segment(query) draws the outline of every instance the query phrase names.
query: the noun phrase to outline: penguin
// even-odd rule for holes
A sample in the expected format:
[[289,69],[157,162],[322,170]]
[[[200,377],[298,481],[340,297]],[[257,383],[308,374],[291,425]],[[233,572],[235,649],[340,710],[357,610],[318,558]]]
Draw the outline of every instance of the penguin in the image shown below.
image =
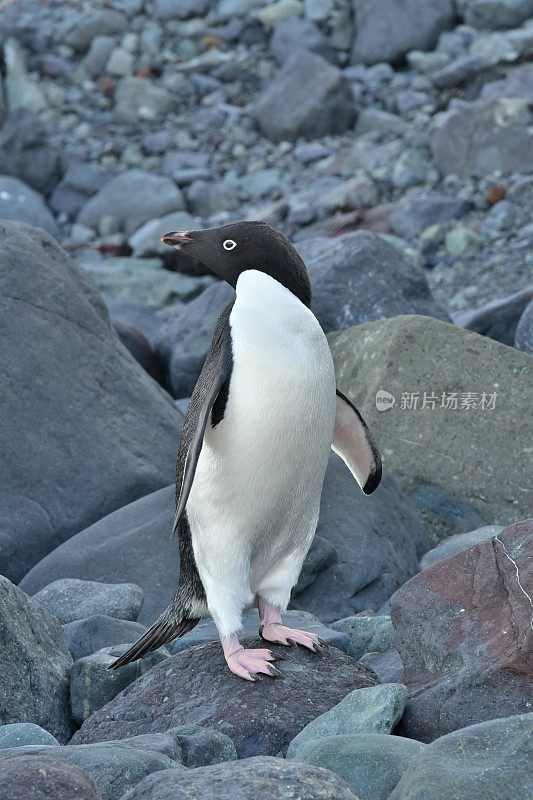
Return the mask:
[[344,460],[364,493],[371,494],[381,482],[380,454],[358,409],[337,389],[333,361],[324,332],[311,309],[311,286],[306,266],[292,243],[280,232],[264,222],[244,221],[208,229],[167,233],[160,240],[192,257],[236,289],[236,298],[220,313],[203,368],[191,396],[181,433],[176,470],[176,507],[173,530],[179,538],[180,580],[172,602],[147,632],[110,667],[115,669],[189,632],[204,616],[211,614],[217,628],[226,662],[232,673],[250,682],[282,675],[273,662],[278,658],[269,648],[245,649],[237,639],[244,609],[257,604],[260,621],[259,633],[266,644],[301,646],[319,653],[327,646],[316,634],[286,627],[282,619],[316,530],[322,486],[331,448]]

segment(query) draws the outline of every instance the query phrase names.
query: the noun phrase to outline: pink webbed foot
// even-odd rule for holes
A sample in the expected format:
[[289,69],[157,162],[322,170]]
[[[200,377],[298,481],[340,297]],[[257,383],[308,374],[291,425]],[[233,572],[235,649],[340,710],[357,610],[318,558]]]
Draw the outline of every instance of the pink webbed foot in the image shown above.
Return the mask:
[[282,674],[273,664],[276,658],[269,649],[246,649],[241,645],[235,637],[228,637],[227,641],[222,641],[226,662],[229,668],[234,674],[249,681],[254,682],[262,679],[262,675],[274,677],[282,677]]
[[259,632],[262,638],[273,643],[289,646],[293,646],[300,645],[318,653],[329,647],[325,641],[315,634],[305,631],[289,628],[280,623],[273,622],[262,625]]

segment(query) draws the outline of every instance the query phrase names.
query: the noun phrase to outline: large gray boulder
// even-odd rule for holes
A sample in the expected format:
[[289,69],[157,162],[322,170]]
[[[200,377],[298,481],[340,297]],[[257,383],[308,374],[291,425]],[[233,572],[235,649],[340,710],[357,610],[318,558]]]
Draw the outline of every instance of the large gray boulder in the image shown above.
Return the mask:
[[21,107],[12,111],[0,131],[0,173],[16,177],[36,191],[47,195],[53,190],[61,176],[61,154],[50,145],[45,126],[37,114],[26,108]]
[[40,195],[26,184],[17,178],[6,175],[0,175],[0,219],[22,222],[45,230],[57,239],[59,238],[59,228],[53,216]]
[[[233,740],[239,758],[255,755],[272,755],[284,751],[291,740],[305,725],[340,701],[350,690],[378,684],[373,672],[334,647],[319,655],[303,648],[270,647],[274,654],[280,652],[286,660],[276,662],[284,679],[266,679],[258,683],[237,681],[225,664],[221,646],[218,642],[186,650],[155,666],[104,707],[89,717],[72,739],[73,745],[163,731],[192,720],[226,734]],[[264,647],[263,639],[243,639],[244,647]]]
[[0,726],[0,749],[30,745],[59,745],[57,739],[38,725],[27,722],[13,723]]
[[488,539],[492,539],[504,529],[502,525],[490,525],[471,531],[453,535],[439,543],[436,547],[425,553],[420,562],[421,570],[444,559],[463,552]]
[[62,625],[96,614],[105,614],[119,619],[132,621],[136,620],[142,607],[144,597],[142,590],[139,586],[132,584],[110,584],[86,581],[72,578],[65,578],[53,582],[36,593],[31,599],[55,615]]
[[84,770],[63,760],[59,755],[53,759],[46,755],[34,754],[24,748],[24,756],[15,750],[10,750],[11,757],[0,761],[0,795],[3,800],[58,800],[102,800],[102,796]]
[[137,622],[119,619],[101,614],[96,614],[63,625],[63,633],[69,650],[75,661],[98,651],[106,647],[110,647],[122,644],[132,644],[144,634],[147,627]]
[[367,321],[404,314],[423,314],[448,321],[448,314],[433,298],[424,271],[399,249],[378,235],[366,231],[362,231],[333,238],[308,239],[298,243],[298,249],[308,267],[313,291],[313,310],[325,331],[337,331]]
[[0,572],[16,581],[57,545],[103,516],[141,496],[168,484],[173,474],[181,417],[168,396],[139,367],[114,334],[102,301],[91,281],[47,233],[22,224],[0,222],[0,390],[3,419],[9,423],[0,426]]
[[262,132],[271,140],[277,142],[285,140],[294,141],[300,137],[313,139],[330,134],[342,133],[354,123],[356,116],[356,108],[349,84],[341,71],[326,61],[320,55],[298,48],[258,99],[252,111]]
[[69,674],[72,663],[72,658],[64,642],[61,627],[56,618],[33,602],[6,578],[0,577],[0,724],[30,722],[40,726],[64,743],[70,737],[72,730],[69,702]]
[[533,17],[533,0],[464,0],[463,5],[464,20],[467,24],[478,28],[492,30],[511,28],[518,26],[523,22]]
[[531,393],[531,358],[525,354],[480,335],[429,317],[408,315],[364,324],[329,336],[340,389],[347,393],[360,410],[400,485],[409,493],[415,492],[415,498],[423,510],[425,500],[432,501],[425,490],[433,488],[465,504],[477,513],[480,527],[484,524],[499,524],[522,519],[532,507],[532,493],[524,479],[524,465],[528,460],[528,447],[533,435],[528,397]]
[[378,3],[373,0],[352,0],[355,18],[356,34],[352,54],[352,62],[370,64],[385,62],[397,63],[411,50],[428,50],[433,49],[441,32],[452,25],[454,18],[454,4],[452,0],[382,0]]

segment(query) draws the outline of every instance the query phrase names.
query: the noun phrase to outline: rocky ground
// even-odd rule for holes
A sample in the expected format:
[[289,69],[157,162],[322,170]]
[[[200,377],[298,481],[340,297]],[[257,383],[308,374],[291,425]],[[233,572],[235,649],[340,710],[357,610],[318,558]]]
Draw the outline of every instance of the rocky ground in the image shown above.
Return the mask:
[[[283,791],[300,800],[521,800],[533,794],[532,610],[531,368],[533,349],[533,1],[527,0],[29,0],[0,0],[0,398],[0,798],[130,800],[275,798]],[[371,498],[355,492],[351,474],[334,454],[327,469],[317,534],[292,598],[288,624],[317,632],[331,645],[324,655],[286,650],[282,680],[245,684],[225,670],[212,621],[203,621],[191,634],[114,673],[106,669],[166,606],[180,570],[172,539],[174,459],[181,423],[217,318],[234,291],[158,241],[167,230],[206,227],[241,218],[267,220],[293,239],[310,269],[315,313],[329,337],[339,385],[361,409],[383,453],[384,481]],[[257,636],[257,617],[246,613],[243,634]]]

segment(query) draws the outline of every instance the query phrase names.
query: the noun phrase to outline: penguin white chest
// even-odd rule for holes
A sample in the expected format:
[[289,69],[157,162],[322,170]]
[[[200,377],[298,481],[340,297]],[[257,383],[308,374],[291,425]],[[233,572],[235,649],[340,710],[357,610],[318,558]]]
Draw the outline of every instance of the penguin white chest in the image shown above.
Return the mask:
[[316,526],[322,484],[332,441],[335,418],[335,375],[330,351],[324,334],[312,312],[282,285],[262,272],[249,269],[240,276],[237,286],[237,298],[230,316],[233,367],[224,418],[214,429],[208,424],[187,509],[193,537],[201,559],[209,558],[209,539],[223,537],[231,550],[231,541],[246,550],[258,580],[282,558],[292,551],[306,551]]

